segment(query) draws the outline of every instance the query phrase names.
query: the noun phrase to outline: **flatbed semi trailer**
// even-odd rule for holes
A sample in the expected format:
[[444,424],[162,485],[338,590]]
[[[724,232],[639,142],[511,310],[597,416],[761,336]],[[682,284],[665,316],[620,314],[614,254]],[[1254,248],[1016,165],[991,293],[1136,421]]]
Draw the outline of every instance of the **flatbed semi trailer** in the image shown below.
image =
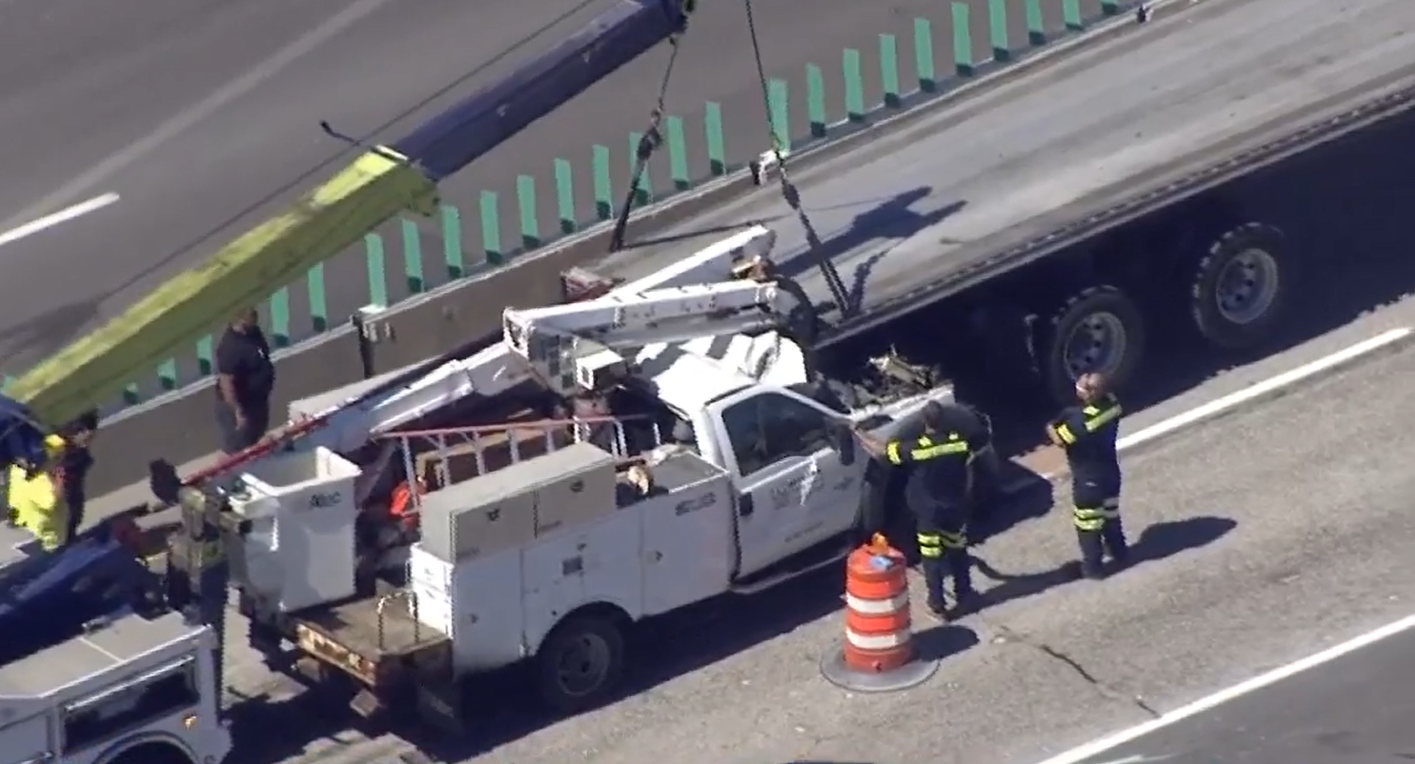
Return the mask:
[[[853,311],[824,312],[826,326],[816,345],[823,350],[924,309],[939,306],[911,336],[922,341],[968,333],[993,354],[990,367],[1011,370],[1020,363],[1039,373],[1051,393],[1069,399],[1072,375],[1083,367],[1101,368],[1123,378],[1137,366],[1148,336],[1171,333],[1179,318],[1213,346],[1229,350],[1258,344],[1278,328],[1293,291],[1294,264],[1279,231],[1245,211],[1241,200],[1224,196],[1223,184],[1415,106],[1415,49],[1406,42],[1415,28],[1415,5],[1402,0],[1357,0],[1337,6],[1316,0],[1212,0],[1078,53],[1073,58],[959,102],[956,106],[791,174],[828,256],[850,291]],[[764,222],[780,234],[777,259],[817,302],[829,302],[831,294],[808,253],[803,231],[769,177],[758,192],[657,234],[665,245],[634,247],[588,267],[601,274],[628,279],[661,267],[688,247],[749,221]]]

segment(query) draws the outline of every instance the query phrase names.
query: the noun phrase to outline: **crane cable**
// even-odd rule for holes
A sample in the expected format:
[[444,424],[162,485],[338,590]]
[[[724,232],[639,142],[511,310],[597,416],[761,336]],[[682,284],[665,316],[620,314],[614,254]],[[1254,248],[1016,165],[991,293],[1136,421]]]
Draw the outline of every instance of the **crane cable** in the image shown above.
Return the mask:
[[789,178],[786,159],[772,119],[769,83],[766,73],[754,18],[752,0],[743,0],[749,34],[764,105],[767,129],[773,154],[777,164],[782,194],[786,202],[795,213],[805,232],[810,252],[820,269],[840,313],[847,316],[853,313],[854,309],[839,273],[828,257],[823,257],[823,244],[801,203],[799,190]]
[[676,60],[680,51],[682,32],[670,35],[671,54],[663,75],[655,107],[651,112],[649,124],[636,145],[635,164],[631,174],[629,187],[615,223],[610,242],[609,253],[616,253],[624,248],[628,222],[635,201],[639,195],[643,176],[650,158],[663,141],[660,127],[664,113],[667,93]]

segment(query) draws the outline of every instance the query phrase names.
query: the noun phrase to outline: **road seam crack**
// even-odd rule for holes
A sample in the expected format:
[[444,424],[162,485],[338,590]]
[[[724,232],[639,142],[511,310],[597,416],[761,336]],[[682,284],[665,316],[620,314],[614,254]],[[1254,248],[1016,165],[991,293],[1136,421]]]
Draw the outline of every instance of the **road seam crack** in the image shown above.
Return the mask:
[[1106,698],[1134,706],[1152,718],[1157,719],[1161,717],[1161,713],[1141,698],[1124,692],[1101,680],[1093,674],[1079,661],[1065,652],[1043,641],[1035,639],[1004,624],[987,621],[982,622],[1005,641],[1022,645],[1064,665]]

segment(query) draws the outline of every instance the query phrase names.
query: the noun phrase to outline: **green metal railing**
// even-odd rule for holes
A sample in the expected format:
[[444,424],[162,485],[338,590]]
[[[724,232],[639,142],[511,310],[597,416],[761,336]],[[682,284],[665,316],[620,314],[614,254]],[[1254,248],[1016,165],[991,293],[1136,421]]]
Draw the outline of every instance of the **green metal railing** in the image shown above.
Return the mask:
[[[807,63],[800,82],[775,77],[768,82],[767,103],[772,132],[783,148],[830,138],[832,134],[870,120],[877,112],[904,109],[977,75],[983,67],[1010,63],[1027,51],[1086,28],[1081,0],[987,0],[986,58],[976,56],[972,5],[953,1],[948,20],[940,25],[924,17],[912,20],[912,39],[905,46],[895,33],[877,36],[878,81],[866,81],[864,51],[845,48],[838,64],[842,93],[827,93],[827,66]],[[553,158],[549,184],[527,173],[517,177],[512,193],[481,190],[473,213],[452,205],[443,205],[430,233],[422,230],[428,223],[404,219],[396,222],[395,230],[366,234],[362,245],[368,304],[389,305],[431,289],[502,265],[509,259],[614,216],[617,202],[615,178],[631,167],[639,134],[631,133],[618,149],[598,144],[590,148],[588,176],[593,208],[582,209],[577,191],[586,180],[569,159]],[[730,159],[722,105],[707,101],[701,111],[702,125],[688,125],[681,116],[667,116],[663,123],[669,188],[655,189],[646,176],[635,203],[649,205],[726,174],[766,147],[764,137],[753,136],[738,162]],[[340,321],[331,321],[326,265],[316,265],[299,284],[278,289],[263,306],[272,344],[282,348],[324,332]],[[132,405],[213,374],[213,339],[208,335],[195,344],[195,357],[167,360],[156,369],[155,378],[130,384],[120,406]],[[940,77],[934,44],[942,39],[952,51],[952,76]],[[1123,0],[1100,0],[1100,15],[1115,15],[1133,6]],[[1026,40],[1014,40],[1008,17],[1020,7]],[[704,152],[703,173],[695,177],[689,147]],[[792,112],[807,116],[807,129],[798,134],[789,124]],[[436,253],[423,251],[428,237],[441,242]],[[554,209],[554,223],[543,224],[540,210]],[[390,241],[397,241],[398,257],[390,257]],[[516,231],[502,231],[506,220],[514,221]],[[878,102],[870,104],[866,92],[879,94]],[[541,206],[545,194],[550,194],[554,204]],[[327,267],[350,267],[337,261]]]

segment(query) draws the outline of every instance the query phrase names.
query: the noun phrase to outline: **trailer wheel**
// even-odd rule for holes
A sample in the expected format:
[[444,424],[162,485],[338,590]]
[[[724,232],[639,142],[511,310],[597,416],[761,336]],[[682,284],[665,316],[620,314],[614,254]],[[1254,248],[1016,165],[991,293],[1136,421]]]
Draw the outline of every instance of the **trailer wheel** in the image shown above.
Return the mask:
[[1284,257],[1281,231],[1260,223],[1246,223],[1226,233],[1213,242],[1209,250],[1197,263],[1190,292],[1190,311],[1198,332],[1214,346],[1226,349],[1248,348],[1267,339],[1281,320],[1286,294],[1291,293],[1288,263]]
[[619,625],[614,619],[597,614],[571,615],[554,628],[538,652],[537,660],[542,697],[549,706],[563,713],[573,713],[588,709],[602,702],[616,687],[624,672],[624,635]]
[[185,752],[173,744],[161,741],[154,741],[141,744],[123,752],[119,756],[112,760],[110,764],[193,764],[193,759]]
[[1047,390],[1054,400],[1065,405],[1074,404],[1074,380],[1083,372],[1100,372],[1107,376],[1114,387],[1123,386],[1138,365],[1146,341],[1143,321],[1139,309],[1129,297],[1113,286],[1103,285],[1087,288],[1069,299],[1050,318],[1041,366]]

